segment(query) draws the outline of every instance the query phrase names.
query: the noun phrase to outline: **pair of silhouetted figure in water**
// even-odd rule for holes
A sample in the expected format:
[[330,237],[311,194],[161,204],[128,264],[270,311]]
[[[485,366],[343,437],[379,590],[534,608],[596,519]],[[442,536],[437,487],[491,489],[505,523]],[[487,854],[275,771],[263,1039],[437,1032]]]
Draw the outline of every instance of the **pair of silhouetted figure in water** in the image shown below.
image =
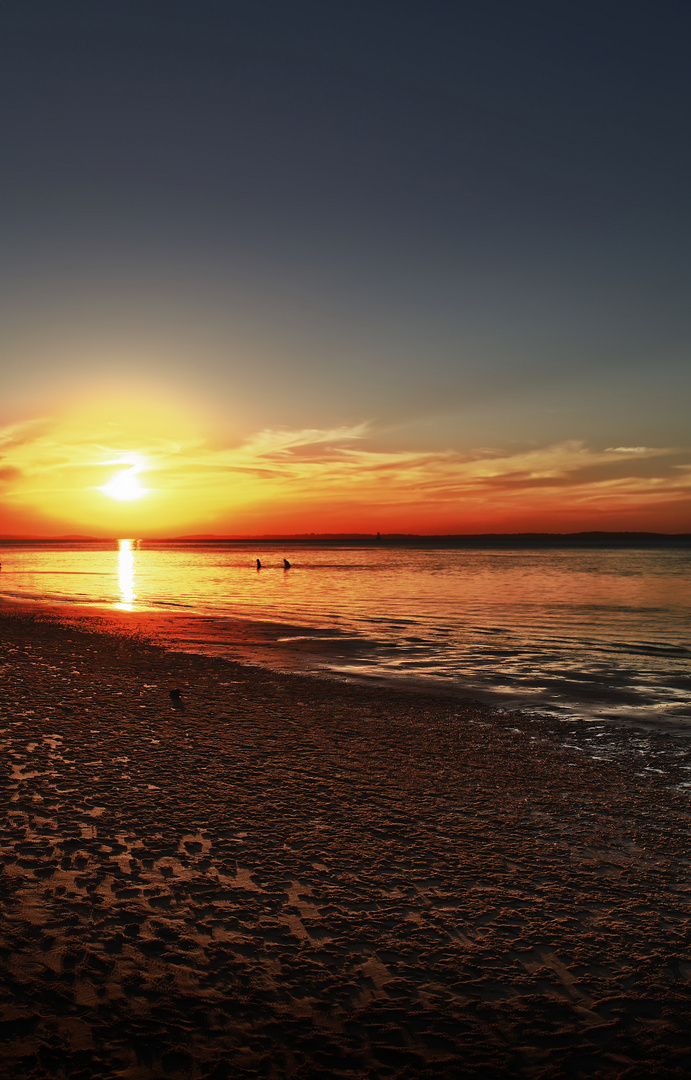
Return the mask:
[[[284,558],[283,563],[284,569],[289,569],[291,566],[290,562]],[[261,569],[262,567],[261,561],[257,557],[256,562],[256,566],[257,570]]]

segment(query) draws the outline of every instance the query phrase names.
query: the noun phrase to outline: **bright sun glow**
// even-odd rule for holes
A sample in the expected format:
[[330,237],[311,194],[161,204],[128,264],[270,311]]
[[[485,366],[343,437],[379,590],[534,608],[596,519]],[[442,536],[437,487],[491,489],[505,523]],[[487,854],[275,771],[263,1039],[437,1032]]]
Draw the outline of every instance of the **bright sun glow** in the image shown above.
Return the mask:
[[142,488],[136,476],[139,466],[135,466],[116,474],[110,482],[100,487],[99,490],[109,497],[119,501],[132,501],[140,498],[148,494],[147,489]]

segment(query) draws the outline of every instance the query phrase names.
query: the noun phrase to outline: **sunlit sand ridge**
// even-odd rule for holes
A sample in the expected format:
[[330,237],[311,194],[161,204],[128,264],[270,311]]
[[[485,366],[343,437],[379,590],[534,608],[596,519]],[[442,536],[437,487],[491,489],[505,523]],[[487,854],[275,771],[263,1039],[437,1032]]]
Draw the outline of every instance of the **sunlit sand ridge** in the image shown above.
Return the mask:
[[[595,756],[584,741],[587,726],[508,716],[430,696],[379,691],[254,670],[210,658],[169,653],[130,638],[86,633],[24,616],[1,620],[4,664],[0,670],[2,741],[10,766],[2,834],[5,905],[2,1069],[7,1076],[256,1077],[514,1077],[643,1077],[683,1075],[691,970],[685,950],[689,915],[688,823],[689,747],[680,740],[672,757],[666,737],[648,734],[633,754],[630,738],[612,733]],[[175,708],[169,690],[178,689],[185,709]],[[641,775],[642,759],[660,769]],[[112,629],[131,625],[124,612]]]

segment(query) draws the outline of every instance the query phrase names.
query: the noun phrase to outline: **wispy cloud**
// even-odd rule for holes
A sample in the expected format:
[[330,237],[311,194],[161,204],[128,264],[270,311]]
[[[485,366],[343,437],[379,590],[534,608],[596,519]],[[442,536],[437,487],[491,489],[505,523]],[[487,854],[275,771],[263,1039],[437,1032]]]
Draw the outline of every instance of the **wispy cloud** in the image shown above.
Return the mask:
[[318,524],[322,509],[332,521],[340,509],[354,515],[374,511],[422,522],[442,519],[462,530],[464,521],[522,513],[528,509],[557,515],[580,510],[616,512],[691,496],[691,453],[682,450],[639,446],[594,449],[578,441],[513,450],[483,449],[463,454],[451,449],[437,452],[393,451],[377,446],[377,433],[365,424],[324,429],[263,430],[235,446],[212,446],[193,433],[158,434],[114,432],[111,444],[104,439],[102,426],[81,425],[21,425],[0,432],[0,470],[10,502],[44,507],[53,515],[72,497],[78,501],[80,517],[107,512],[102,493],[116,468],[135,465],[156,497],[158,521],[186,521],[192,530],[199,515],[216,520],[238,520],[251,511],[253,522],[265,516],[275,522],[283,514],[294,517],[303,509]]
[[607,447],[605,453],[626,454],[645,455],[657,453],[663,453],[668,452],[663,450],[655,450],[655,449],[643,446],[627,447],[622,446],[618,447]]

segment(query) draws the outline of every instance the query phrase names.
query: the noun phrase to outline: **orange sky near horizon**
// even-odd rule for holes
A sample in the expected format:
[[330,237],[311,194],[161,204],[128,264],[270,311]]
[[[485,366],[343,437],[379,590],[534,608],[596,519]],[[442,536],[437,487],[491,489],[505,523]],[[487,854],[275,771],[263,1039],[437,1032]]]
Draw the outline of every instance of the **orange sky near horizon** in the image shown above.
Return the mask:
[[445,534],[499,532],[568,532],[590,530],[690,532],[691,467],[686,456],[672,448],[630,447],[593,448],[580,441],[465,451],[386,448],[374,423],[324,429],[264,430],[231,440],[178,404],[122,401],[113,399],[81,402],[80,407],[0,429],[2,503],[0,534],[161,537],[190,534],[244,535],[345,532]]
[[551,5],[539,0],[424,5],[410,0],[163,3],[34,0],[0,6],[0,85],[11,106],[0,115],[3,174],[0,268],[0,536],[156,537],[203,534],[575,532],[585,530],[691,532],[689,229],[689,5],[637,3],[623,20],[620,2]]

